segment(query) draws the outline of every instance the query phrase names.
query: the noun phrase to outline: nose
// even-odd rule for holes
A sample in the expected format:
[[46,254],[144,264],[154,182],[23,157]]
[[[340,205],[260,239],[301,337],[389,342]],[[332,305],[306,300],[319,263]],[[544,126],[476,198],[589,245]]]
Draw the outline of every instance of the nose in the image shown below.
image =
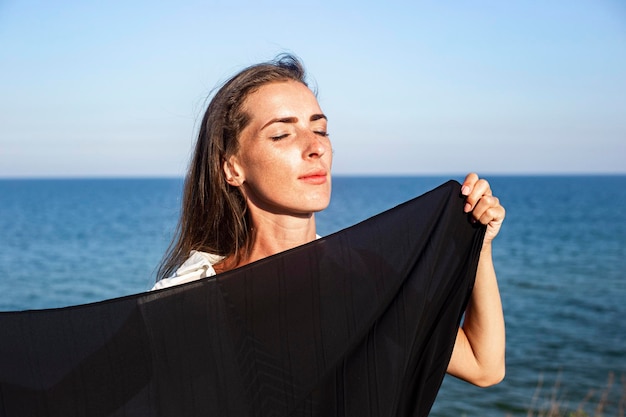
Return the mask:
[[330,147],[328,136],[323,136],[317,133],[313,132],[309,132],[306,136],[306,143],[304,149],[303,156],[306,158],[320,158],[327,152]]

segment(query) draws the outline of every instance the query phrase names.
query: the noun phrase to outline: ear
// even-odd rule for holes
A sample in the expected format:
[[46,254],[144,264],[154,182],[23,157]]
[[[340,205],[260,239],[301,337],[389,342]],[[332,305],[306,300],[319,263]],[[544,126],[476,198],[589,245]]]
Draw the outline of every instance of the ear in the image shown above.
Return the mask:
[[238,163],[236,156],[231,156],[223,160],[223,168],[225,176],[226,181],[229,185],[238,187],[244,184],[244,180],[243,171]]

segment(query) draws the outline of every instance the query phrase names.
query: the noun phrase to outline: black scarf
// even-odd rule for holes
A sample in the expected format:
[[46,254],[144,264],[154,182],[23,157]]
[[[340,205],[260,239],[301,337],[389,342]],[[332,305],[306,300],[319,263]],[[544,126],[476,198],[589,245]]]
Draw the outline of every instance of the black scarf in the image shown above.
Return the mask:
[[422,196],[340,232],[227,273],[172,288],[85,305],[47,310],[0,313],[0,416],[14,417],[53,416],[156,416],[427,416],[438,391],[450,358],[460,320],[472,290],[484,228],[472,226],[462,208],[464,203],[459,184],[451,181]]

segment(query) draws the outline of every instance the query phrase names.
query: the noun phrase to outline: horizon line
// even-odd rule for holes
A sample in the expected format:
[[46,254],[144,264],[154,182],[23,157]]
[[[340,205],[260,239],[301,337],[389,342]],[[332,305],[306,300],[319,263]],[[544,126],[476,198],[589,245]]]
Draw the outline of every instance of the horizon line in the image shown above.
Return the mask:
[[[8,176],[0,175],[0,181],[11,180],[150,180],[169,179],[184,180],[186,175],[133,175],[111,174],[102,175],[98,174],[86,174],[82,175],[10,175]],[[539,171],[535,172],[481,172],[480,177],[564,177],[607,176],[626,176],[626,171],[620,172],[619,171],[609,172],[552,171],[546,172]],[[332,174],[333,177],[344,178],[348,177],[361,178],[382,178],[387,177],[392,178],[405,177],[446,177],[450,176],[459,177],[464,177],[467,173],[454,172],[412,173],[388,173],[380,172],[378,173],[336,173]]]

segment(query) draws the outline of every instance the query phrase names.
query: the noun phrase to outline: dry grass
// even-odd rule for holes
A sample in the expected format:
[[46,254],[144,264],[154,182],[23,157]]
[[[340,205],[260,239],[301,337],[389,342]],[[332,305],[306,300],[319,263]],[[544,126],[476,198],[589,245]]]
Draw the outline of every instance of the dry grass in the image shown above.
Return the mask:
[[559,377],[548,394],[543,395],[543,378],[540,379],[526,417],[624,417],[626,408],[626,378],[623,374],[620,379],[620,383],[616,384],[614,374],[610,373],[605,387],[600,390],[590,390],[585,398],[573,409],[561,388]]

